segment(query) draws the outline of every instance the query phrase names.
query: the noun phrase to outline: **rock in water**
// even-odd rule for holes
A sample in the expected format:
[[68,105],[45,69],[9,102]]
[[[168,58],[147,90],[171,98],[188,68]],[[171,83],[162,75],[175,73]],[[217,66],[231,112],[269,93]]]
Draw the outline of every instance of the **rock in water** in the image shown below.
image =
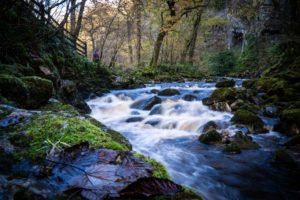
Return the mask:
[[240,131],[236,133],[233,138],[233,142],[241,149],[255,149],[259,148],[259,145],[255,142],[251,140],[253,139],[249,136],[245,135]]
[[130,105],[130,108],[133,108],[143,110],[151,110],[152,107],[157,104],[160,104],[162,101],[159,97],[155,96],[153,97],[152,97],[148,99],[142,99],[137,101]]
[[211,130],[207,131],[207,132],[200,135],[199,138],[200,141],[206,144],[212,144],[217,143],[222,141],[222,137],[220,133],[218,131],[214,130]]
[[241,153],[241,148],[240,150],[239,146],[234,142],[231,143],[226,145],[224,151],[226,153],[233,154],[237,154]]
[[158,92],[158,95],[161,96],[170,96],[179,95],[180,93],[177,89],[167,88],[169,89],[165,89],[163,90]]
[[197,97],[193,95],[189,94],[186,95],[182,98],[186,101],[193,101],[197,99]]
[[222,81],[221,81],[217,83],[216,84],[217,89],[218,88],[227,87],[234,87],[235,85],[235,81],[233,80],[224,80]]
[[232,119],[230,120],[234,123],[241,126],[245,126],[251,130],[253,132],[260,133],[264,133],[269,132],[265,129],[264,128],[264,124],[262,120],[257,116],[253,113],[249,111],[240,109],[241,110],[237,110]]

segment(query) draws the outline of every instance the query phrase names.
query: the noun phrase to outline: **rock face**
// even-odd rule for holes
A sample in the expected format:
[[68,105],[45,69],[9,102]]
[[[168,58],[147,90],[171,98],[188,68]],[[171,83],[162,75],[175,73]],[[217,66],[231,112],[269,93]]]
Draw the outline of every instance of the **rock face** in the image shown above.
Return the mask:
[[163,90],[158,92],[158,95],[161,96],[170,96],[179,95],[180,93],[178,90],[170,88],[166,89]]
[[142,110],[151,110],[154,105],[159,104],[163,101],[159,98],[160,97],[155,96],[153,97],[152,97],[148,99],[142,99],[137,101],[130,105],[132,106],[129,107]]
[[216,84],[217,89],[218,88],[229,87],[234,87],[235,85],[235,81],[233,80],[224,80],[219,82]]
[[264,129],[264,124],[262,120],[257,116],[253,113],[249,111],[245,110],[237,110],[235,114],[231,120],[234,123],[241,126],[244,126],[248,128],[253,132],[260,133],[265,133],[268,131]]

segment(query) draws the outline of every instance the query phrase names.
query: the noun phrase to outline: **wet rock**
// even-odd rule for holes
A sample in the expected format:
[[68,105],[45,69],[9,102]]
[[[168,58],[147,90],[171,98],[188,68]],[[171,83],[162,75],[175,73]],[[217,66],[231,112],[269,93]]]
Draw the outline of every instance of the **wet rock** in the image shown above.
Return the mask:
[[165,89],[158,92],[158,95],[161,96],[170,96],[179,95],[180,93],[177,89],[167,88],[169,89]]
[[197,97],[193,95],[189,94],[185,95],[184,95],[183,99],[186,101],[193,101],[197,100]]
[[149,114],[150,115],[157,115],[162,114],[162,107],[159,103],[159,105],[155,105],[151,110]]
[[275,131],[278,131],[286,134],[291,136],[294,135],[300,134],[300,108],[291,107],[282,111],[282,112],[280,115],[280,122],[274,128]]
[[245,126],[251,130],[251,132],[262,133],[264,133],[269,132],[264,128],[264,124],[262,120],[257,116],[253,113],[249,111],[240,109],[239,111],[238,109],[230,121],[240,126]]
[[272,162],[275,164],[283,165],[287,166],[294,165],[295,163],[295,162],[291,156],[289,154],[286,149],[280,148],[276,150],[273,157]]
[[221,81],[217,83],[216,84],[217,89],[218,88],[229,87],[234,87],[235,85],[235,81],[233,80],[224,80],[222,81]]
[[256,81],[255,79],[251,79],[243,81],[242,86],[248,89],[253,88],[254,85]]
[[76,85],[76,83],[70,80],[61,80],[61,85],[59,91],[59,95],[63,102],[66,103],[70,104],[77,108],[81,113],[90,113],[91,111],[88,105],[86,104],[81,95],[78,91]]
[[216,122],[212,121],[211,121],[207,122],[207,123],[203,125],[203,129],[202,132],[204,132],[204,133],[210,130],[213,130],[218,129],[218,124],[217,126]]
[[160,120],[158,119],[154,119],[150,120],[146,122],[144,123],[146,124],[150,124],[148,125],[154,126],[158,125],[160,122]]
[[274,117],[278,116],[278,111],[279,113],[278,107],[274,106],[266,106],[263,110],[264,115],[270,117]]
[[153,97],[152,97],[148,99],[142,99],[137,101],[130,105],[130,108],[133,108],[143,110],[151,110],[151,109],[154,105],[159,104],[162,102],[161,98],[160,98],[156,96],[155,96]]
[[227,102],[216,102],[209,107],[213,110],[227,112],[231,112],[232,110],[230,106],[229,106]]
[[9,114],[9,115],[4,118],[5,119],[0,120],[0,127],[3,128],[4,128],[15,125],[20,123],[23,119],[28,118],[32,116],[32,113],[23,111],[16,111]]
[[128,197],[142,197],[147,198],[153,196],[164,195],[173,196],[175,195],[182,190],[182,187],[169,180],[165,180],[154,178],[142,178],[128,186],[119,193],[121,198]]
[[255,142],[254,142],[250,136],[245,135],[241,132],[237,132],[234,136],[233,138],[233,142],[241,149],[255,149],[259,148],[259,145]]
[[218,131],[214,130],[210,130],[206,132],[201,134],[199,137],[199,140],[205,144],[214,144],[222,141],[222,137],[220,133]]
[[133,117],[129,118],[125,121],[128,123],[139,122],[143,120],[145,118],[141,117]]
[[141,114],[137,111],[133,111],[132,110],[131,115],[139,115]]
[[150,93],[157,94],[159,93],[159,90],[155,89],[152,89],[150,92]]
[[299,147],[300,145],[300,135],[296,135],[292,137],[287,140],[284,145],[288,147]]
[[240,154],[241,152],[241,150],[238,145],[234,142],[231,143],[226,145],[224,151],[225,153],[232,154]]

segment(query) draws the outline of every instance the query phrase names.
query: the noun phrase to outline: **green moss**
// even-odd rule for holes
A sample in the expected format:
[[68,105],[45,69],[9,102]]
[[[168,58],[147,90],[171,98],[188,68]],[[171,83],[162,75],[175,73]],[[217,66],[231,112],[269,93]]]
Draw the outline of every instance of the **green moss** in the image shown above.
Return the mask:
[[22,77],[21,80],[25,83],[27,84],[28,89],[29,93],[29,97],[26,103],[26,107],[33,108],[39,107],[40,106],[48,101],[48,99],[52,96],[53,90],[53,84],[50,80],[44,79],[40,77],[34,76],[30,76],[26,77]]
[[241,153],[241,150],[237,143],[233,142],[231,143],[226,145],[224,151],[225,152],[231,154],[237,154]]
[[142,159],[143,160],[148,163],[151,164],[154,169],[152,176],[156,178],[162,179],[166,179],[170,180],[170,177],[166,169],[162,164],[155,160],[138,153],[134,153],[134,157],[135,156]]
[[281,113],[280,118],[282,121],[287,122],[291,124],[294,123],[299,125],[300,123],[300,108],[296,108],[294,109],[289,108],[287,109],[286,109]]
[[233,123],[245,125],[254,130],[261,129],[263,129],[264,124],[262,120],[257,116],[253,113],[249,111],[240,109],[239,111],[238,109],[234,115],[231,120]]
[[207,132],[200,135],[199,138],[200,141],[206,144],[211,144],[221,142],[222,138],[221,134],[215,130],[211,130],[207,131]]
[[237,132],[234,137],[234,143],[238,145],[237,146],[241,149],[255,149],[259,148],[259,145],[257,143],[253,142],[251,137],[243,134],[244,133],[238,132]]
[[128,148],[124,145],[114,141],[109,135],[98,127],[92,124],[89,120],[85,119],[81,119],[77,117],[68,117],[60,115],[49,114],[45,114],[33,118],[25,130],[32,139],[28,153],[31,157],[42,156],[53,147],[56,147],[59,151],[65,147],[73,145],[84,141],[88,141],[91,147],[107,148],[111,149],[120,150],[128,150]]
[[282,79],[271,77],[262,77],[264,78],[259,78],[255,83],[255,85],[256,89],[264,91],[270,94],[275,94],[280,95],[284,94],[285,89],[289,86],[288,85],[286,81]]
[[0,91],[1,95],[2,95],[9,100],[16,102],[19,104],[22,104],[27,101],[28,95],[28,88],[26,84],[19,78],[15,77],[16,76],[6,75],[2,74],[1,76],[0,74]]
[[234,88],[219,88],[214,91],[210,97],[211,98],[214,100],[223,101],[229,100],[233,100],[237,99],[238,93],[236,89]]
[[79,115],[79,114],[74,107],[68,104],[60,103],[50,103],[48,104],[47,104],[39,108],[39,110],[44,111],[62,111],[70,113],[70,114]]
[[242,86],[248,89],[252,88],[254,85],[256,81],[256,79],[251,79],[243,81]]

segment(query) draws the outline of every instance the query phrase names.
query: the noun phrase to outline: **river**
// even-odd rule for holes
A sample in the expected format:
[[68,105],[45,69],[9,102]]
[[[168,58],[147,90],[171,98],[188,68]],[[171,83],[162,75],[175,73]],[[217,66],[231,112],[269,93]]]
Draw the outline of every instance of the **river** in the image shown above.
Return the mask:
[[[262,147],[255,150],[243,150],[241,154],[235,155],[224,154],[223,148],[215,146],[202,144],[198,139],[204,124],[210,121],[216,121],[220,126],[220,131],[233,135],[240,129],[229,123],[233,113],[213,111],[202,104],[202,99],[209,96],[215,89],[215,83],[197,82],[188,82],[184,83],[172,83],[150,84],[143,88],[127,90],[115,90],[93,100],[89,100],[88,104],[92,110],[91,116],[127,137],[133,146],[133,150],[144,154],[159,161],[165,165],[172,179],[177,183],[188,186],[198,192],[206,199],[296,199],[299,192],[299,183],[294,184],[296,181],[292,171],[279,169],[270,163],[275,149],[287,139],[279,133],[271,131],[266,134],[252,135],[254,141]],[[181,94],[167,97],[159,96],[163,102],[149,110],[142,110],[129,107],[136,102],[140,102],[155,96],[153,92],[166,88],[173,88],[178,90]],[[263,118],[264,122],[271,127],[276,123],[277,119]],[[185,101],[183,97],[189,94],[197,98],[193,101]],[[242,80],[236,79],[237,87],[241,86]]]

